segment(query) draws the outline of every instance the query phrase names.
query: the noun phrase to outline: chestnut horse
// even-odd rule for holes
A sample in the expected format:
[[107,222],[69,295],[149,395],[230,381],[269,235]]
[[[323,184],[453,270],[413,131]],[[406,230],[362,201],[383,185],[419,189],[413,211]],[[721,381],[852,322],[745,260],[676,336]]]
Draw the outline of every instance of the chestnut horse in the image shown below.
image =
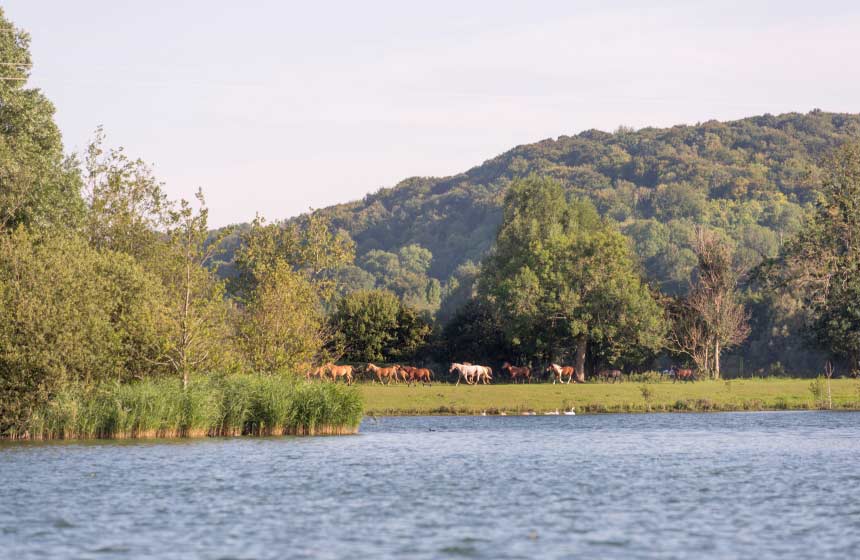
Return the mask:
[[321,380],[326,380],[326,365],[324,365],[314,368],[309,364],[304,364],[302,366],[305,370],[305,375],[306,381],[309,381],[313,378],[318,378]]
[[[546,372],[553,374],[553,385],[557,382],[561,383],[565,383],[563,378],[566,374],[568,376],[567,385],[574,379],[576,373],[574,366],[563,366],[553,363],[552,363],[546,368]],[[581,381],[578,378],[577,381]]]
[[426,368],[419,368],[411,366],[398,366],[400,370],[408,375],[408,382],[411,386],[412,383],[419,382],[432,386],[432,371]]
[[681,369],[673,367],[673,383],[678,381],[687,382],[695,382],[697,378],[695,372],[691,369]]
[[531,383],[531,369],[527,366],[520,367],[512,366],[509,362],[505,362],[501,368],[501,372],[507,370],[512,382],[516,383],[519,378],[527,383]]
[[389,385],[393,379],[396,384],[398,376],[398,366],[392,366],[384,368],[375,365],[369,362],[366,369],[374,373],[381,384],[385,378],[388,382]]
[[327,370],[333,382],[337,381],[339,377],[343,377],[348,385],[351,385],[353,380],[353,366],[349,365],[338,366],[330,362],[323,366],[324,370]]

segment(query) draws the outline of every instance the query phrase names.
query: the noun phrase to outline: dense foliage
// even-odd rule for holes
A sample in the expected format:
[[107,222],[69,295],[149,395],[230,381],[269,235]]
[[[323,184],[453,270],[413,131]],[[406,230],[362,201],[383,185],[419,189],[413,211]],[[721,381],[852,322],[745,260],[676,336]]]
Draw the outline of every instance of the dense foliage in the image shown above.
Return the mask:
[[822,349],[844,361],[850,370],[860,370],[860,144],[847,144],[829,155],[823,162],[823,183],[810,220],[782,249],[778,257],[766,263],[761,267],[768,281],[784,294],[791,293],[799,297],[803,305],[798,311],[809,340]]
[[506,194],[502,221],[494,249],[485,262],[480,279],[480,291],[500,312],[502,329],[515,354],[545,362],[572,359],[575,348],[578,374],[583,380],[587,352],[600,356],[605,365],[618,365],[626,357],[641,362],[642,353],[655,352],[661,348],[663,329],[663,311],[641,281],[639,268],[628,243],[611,222],[600,218],[592,204],[584,200],[567,201],[560,185],[553,180],[531,176],[515,183]]
[[384,290],[364,290],[349,293],[340,300],[331,318],[332,331],[336,333],[333,346],[344,360],[352,362],[386,362],[414,358],[425,343],[430,331],[429,321],[391,292]]
[[[669,295],[684,295],[698,261],[696,253],[697,225],[718,233],[732,249],[733,266],[741,277],[765,259],[776,256],[782,244],[797,231],[814,204],[823,173],[820,158],[847,141],[860,139],[860,115],[836,114],[816,110],[806,114],[765,115],[731,122],[708,122],[665,129],[647,128],[635,131],[622,127],[613,134],[594,130],[520,146],[462,174],[443,178],[411,178],[357,201],[319,210],[355,239],[358,269],[350,272],[352,278],[365,278],[364,288],[379,285],[375,275],[383,256],[394,271],[394,258],[403,247],[418,245],[432,255],[426,278],[413,284],[421,285],[437,279],[442,287],[438,318],[444,325],[472,295],[475,275],[467,270],[491,251],[502,217],[505,194],[517,178],[535,174],[559,181],[567,197],[587,199],[631,241],[647,281]],[[796,310],[803,303],[790,295],[747,289],[741,294],[750,311],[751,336],[729,356],[732,371],[765,370],[779,361],[793,371],[810,371],[821,366],[821,357],[804,345]],[[424,308],[434,310],[429,297]]]
[[[194,417],[194,384],[209,388],[199,404],[206,409],[220,392],[214,385],[228,378],[229,408],[251,399],[250,419],[280,393],[279,410],[290,417],[277,419],[277,430],[293,433],[312,432],[322,422],[324,431],[355,430],[361,407],[356,394],[333,389],[304,389],[283,376],[269,383],[259,375],[305,373],[304,365],[325,359],[325,346],[331,339],[325,310],[336,298],[335,270],[353,262],[353,243],[346,233],[332,229],[324,216],[311,216],[299,224],[267,226],[260,220],[244,229],[229,285],[216,274],[228,231],[212,236],[202,192],[192,201],[170,201],[147,164],[107,145],[104,133],[99,128],[82,161],[65,157],[51,106],[38,91],[25,88],[29,59],[27,34],[13,28],[0,14],[0,55],[22,64],[6,64],[7,78],[0,83],[0,436],[27,437],[130,435],[146,432],[182,434],[203,422],[205,433],[225,434],[215,420]],[[238,419],[239,433],[269,433],[270,427],[246,428],[248,421]],[[342,405],[349,407],[345,416],[330,411]],[[145,417],[147,427],[134,424]]]

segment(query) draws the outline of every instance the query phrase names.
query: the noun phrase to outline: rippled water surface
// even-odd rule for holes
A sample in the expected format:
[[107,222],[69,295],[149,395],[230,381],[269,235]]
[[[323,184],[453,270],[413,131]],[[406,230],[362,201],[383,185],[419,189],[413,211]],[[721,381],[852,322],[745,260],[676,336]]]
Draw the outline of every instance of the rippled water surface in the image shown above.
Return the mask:
[[190,441],[0,444],[0,558],[416,558],[461,557],[485,558],[656,557],[857,558],[860,549],[860,413],[821,412],[530,417],[425,417],[366,420],[359,436],[320,438],[214,439]]

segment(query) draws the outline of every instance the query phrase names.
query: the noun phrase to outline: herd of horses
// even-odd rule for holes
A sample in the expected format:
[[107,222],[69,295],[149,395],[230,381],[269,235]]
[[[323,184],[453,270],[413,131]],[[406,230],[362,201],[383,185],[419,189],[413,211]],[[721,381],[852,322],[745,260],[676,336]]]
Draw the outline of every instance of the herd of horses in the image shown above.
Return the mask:
[[[369,362],[364,369],[372,379],[382,384],[400,383],[431,385],[435,375],[431,369],[404,365],[393,365],[381,367]],[[456,386],[462,381],[469,385],[490,384],[493,380],[493,369],[489,366],[464,363],[452,363],[448,371],[449,375],[457,375]],[[313,369],[308,368],[305,376],[307,380],[317,379],[336,382],[341,379],[348,384],[352,384],[356,370],[353,365],[336,365],[332,361]],[[551,363],[543,370],[555,384],[585,383],[585,375],[577,374],[576,367]],[[515,366],[506,361],[499,371],[506,373],[511,383],[530,383],[536,378],[530,366]],[[675,382],[695,382],[698,378],[694,370],[673,366],[661,372],[661,378],[667,378]],[[599,380],[612,383],[625,381],[623,371],[616,369],[604,369],[596,372],[593,376]]]

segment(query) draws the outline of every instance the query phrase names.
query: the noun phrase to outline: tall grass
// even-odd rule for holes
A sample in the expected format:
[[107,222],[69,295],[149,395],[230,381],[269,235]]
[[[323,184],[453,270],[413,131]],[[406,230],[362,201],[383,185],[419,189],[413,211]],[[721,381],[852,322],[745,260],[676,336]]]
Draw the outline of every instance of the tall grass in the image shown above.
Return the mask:
[[161,438],[182,437],[257,435],[302,435],[351,434],[357,431],[363,411],[362,398],[355,388],[331,384],[309,384],[288,376],[267,376],[243,374],[202,378],[192,381],[185,391],[177,380],[146,380],[127,384],[113,383],[92,387],[69,385],[57,394],[46,404],[33,411],[26,425],[19,426],[3,435],[13,439]]

